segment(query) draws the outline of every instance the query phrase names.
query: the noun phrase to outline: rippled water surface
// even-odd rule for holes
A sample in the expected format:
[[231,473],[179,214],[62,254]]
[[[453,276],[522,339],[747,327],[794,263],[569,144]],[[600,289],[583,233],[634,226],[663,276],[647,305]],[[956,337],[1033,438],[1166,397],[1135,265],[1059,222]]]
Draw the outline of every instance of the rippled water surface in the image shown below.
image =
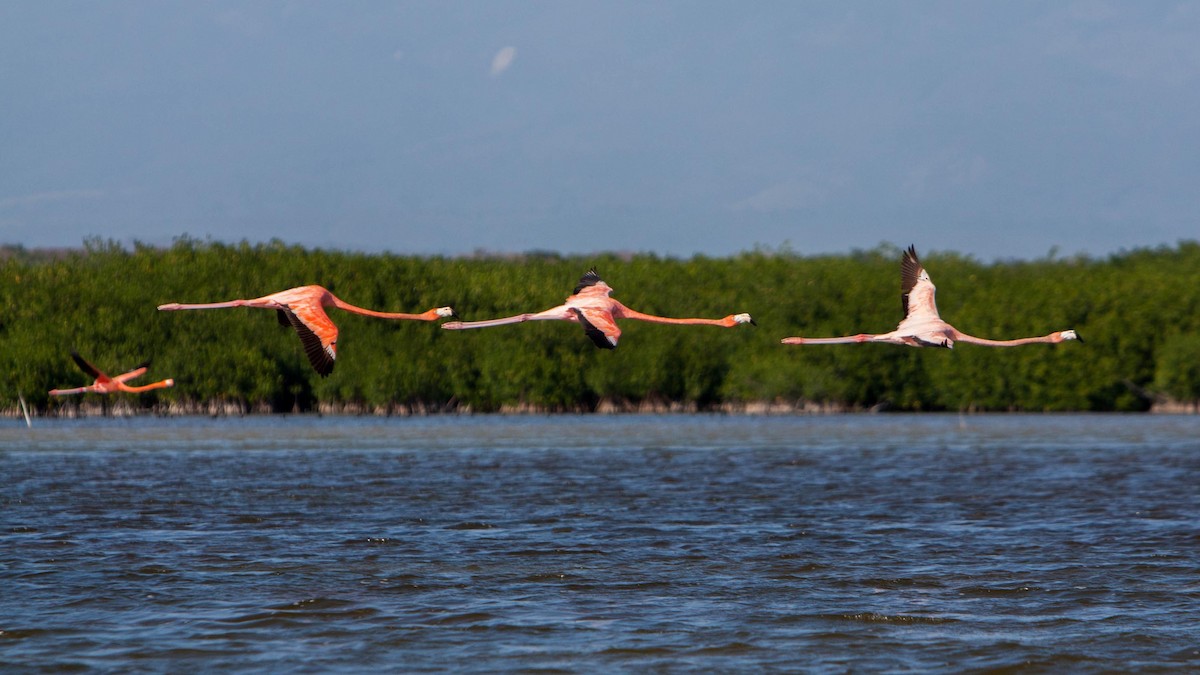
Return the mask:
[[954,670],[1031,667],[1054,671],[1200,669],[1200,418],[1139,416],[885,416],[813,417],[633,416],[366,418],[127,419],[0,424],[0,668],[37,671],[84,668],[143,671],[558,670]]

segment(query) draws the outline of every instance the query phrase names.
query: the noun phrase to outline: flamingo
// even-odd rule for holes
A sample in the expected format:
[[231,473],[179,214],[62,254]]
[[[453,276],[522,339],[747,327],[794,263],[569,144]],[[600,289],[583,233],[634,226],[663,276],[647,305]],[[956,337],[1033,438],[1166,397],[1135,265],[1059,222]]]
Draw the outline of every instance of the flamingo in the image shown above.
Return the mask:
[[720,319],[690,318],[671,318],[645,314],[631,309],[609,296],[614,290],[604,282],[594,268],[582,276],[572,295],[567,298],[564,304],[536,313],[529,313],[503,318],[489,320],[466,322],[455,321],[442,324],[442,329],[457,330],[492,327],[528,321],[549,320],[561,320],[577,322],[582,325],[586,334],[598,348],[615,349],[621,333],[615,319],[631,319],[664,324],[707,325],[730,327],[745,323],[756,324],[748,313],[730,315]]
[[277,310],[277,317],[281,325],[294,328],[300,338],[312,367],[323,377],[328,376],[333,370],[335,364],[338,329],[325,312],[325,307],[332,307],[362,315],[395,320],[408,320],[431,321],[456,315],[450,307],[440,307],[418,314],[380,312],[355,306],[343,301],[322,286],[308,285],[282,291],[258,298],[203,304],[188,304],[172,303],[161,305],[157,309],[164,311],[242,307],[251,307]]
[[930,277],[921,264],[912,245],[903,254],[901,267],[902,299],[905,317],[894,331],[882,334],[860,334],[842,337],[820,338],[788,337],[782,340],[782,344],[825,344],[883,342],[916,347],[934,347],[953,348],[955,341],[993,347],[1006,347],[1037,343],[1058,343],[1068,340],[1082,340],[1074,329],[1059,331],[1043,336],[1004,340],[995,340],[976,337],[963,333],[941,319],[935,304],[935,287]]
[[49,395],[56,396],[91,392],[105,394],[118,391],[132,393],[138,393],[156,389],[174,387],[174,379],[168,379],[140,386],[131,386],[124,383],[145,373],[149,365],[148,361],[125,373],[114,377],[109,376],[84,359],[76,351],[71,352],[72,357],[81,370],[95,378],[94,384],[88,386],[70,389],[54,389],[49,391]]

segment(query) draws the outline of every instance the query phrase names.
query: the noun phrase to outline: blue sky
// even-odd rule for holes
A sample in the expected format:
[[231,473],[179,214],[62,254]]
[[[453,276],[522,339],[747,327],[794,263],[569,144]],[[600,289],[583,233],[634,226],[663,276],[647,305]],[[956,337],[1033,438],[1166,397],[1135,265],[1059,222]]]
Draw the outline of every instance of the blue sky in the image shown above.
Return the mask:
[[835,254],[886,242],[969,254],[984,260],[1109,252],[1200,237],[1200,2],[510,2],[49,2],[0,2],[0,243],[73,247],[92,236],[167,245],[179,235],[228,241],[279,239],[308,246],[427,255],[544,250],[583,254],[605,251],[724,256],[760,247]]

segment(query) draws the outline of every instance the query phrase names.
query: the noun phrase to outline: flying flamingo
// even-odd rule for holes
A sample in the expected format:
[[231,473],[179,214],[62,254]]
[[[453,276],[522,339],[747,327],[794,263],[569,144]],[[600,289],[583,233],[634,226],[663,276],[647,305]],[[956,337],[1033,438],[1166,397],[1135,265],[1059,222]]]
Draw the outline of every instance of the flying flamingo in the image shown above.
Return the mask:
[[961,332],[940,318],[935,302],[935,287],[928,274],[921,265],[914,247],[910,246],[904,253],[901,266],[902,300],[905,317],[894,331],[882,334],[861,334],[850,336],[826,338],[789,337],[782,340],[782,344],[824,344],[882,342],[919,347],[937,347],[952,348],[955,341],[994,347],[1005,347],[1036,343],[1057,343],[1067,340],[1082,340],[1074,330],[1065,330],[1038,337],[1031,337],[1009,340],[994,340],[976,337]]
[[707,325],[730,327],[745,323],[756,324],[748,313],[727,316],[721,319],[687,318],[668,318],[641,313],[631,309],[609,296],[614,291],[599,276],[594,268],[581,278],[572,295],[567,298],[564,304],[538,313],[528,313],[510,317],[489,320],[466,322],[455,321],[442,324],[442,328],[452,330],[483,328],[530,321],[547,320],[561,320],[579,322],[583,327],[586,334],[598,348],[615,349],[621,333],[615,319],[631,319],[664,324]]
[[84,359],[76,352],[72,351],[72,357],[81,370],[95,378],[94,384],[88,386],[64,390],[56,389],[51,390],[48,394],[55,396],[94,392],[104,394],[118,391],[132,393],[138,393],[155,389],[174,387],[174,379],[168,379],[140,386],[131,386],[124,383],[145,373],[149,364],[148,360],[130,371],[114,377],[109,376]]
[[386,319],[432,321],[439,318],[455,316],[451,307],[440,307],[418,314],[380,312],[355,306],[341,300],[323,287],[316,284],[289,289],[255,299],[201,304],[187,304],[173,303],[161,305],[157,309],[164,311],[242,307],[251,307],[277,310],[277,317],[281,325],[294,328],[298,334],[313,368],[323,377],[329,375],[334,367],[338,334],[338,329],[325,312],[325,307],[332,307],[362,315]]

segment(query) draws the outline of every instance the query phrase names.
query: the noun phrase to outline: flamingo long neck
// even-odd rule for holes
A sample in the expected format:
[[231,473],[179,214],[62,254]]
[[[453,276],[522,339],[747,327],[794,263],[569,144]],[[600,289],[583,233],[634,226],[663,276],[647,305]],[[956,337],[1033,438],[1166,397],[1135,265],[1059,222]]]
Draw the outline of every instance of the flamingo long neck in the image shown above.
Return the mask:
[[385,319],[404,320],[419,320],[430,321],[438,318],[436,310],[430,310],[420,314],[398,313],[382,312],[368,309],[352,305],[341,300],[335,296],[331,295],[333,306],[339,309],[362,315]]
[[728,325],[727,319],[685,318],[672,318],[646,314],[633,310],[621,305],[618,310],[613,314],[619,318],[639,320],[653,323],[683,325],[706,325],[724,326]]
[[984,346],[1001,347],[1019,346],[1021,345],[1039,343],[1051,343],[1055,341],[1053,334],[1044,336],[1022,338],[1007,340],[995,340],[966,335],[960,333],[957,337],[957,341]]
[[625,318],[635,319],[653,323],[683,325],[709,325],[724,326],[723,320],[716,319],[694,318],[676,318],[662,317],[650,315],[643,315],[639,316],[626,316]]
[[136,386],[126,385],[121,382],[119,389],[122,391],[130,393],[137,393],[155,389],[172,387],[175,384],[171,378],[166,380],[160,381],[144,385]]

